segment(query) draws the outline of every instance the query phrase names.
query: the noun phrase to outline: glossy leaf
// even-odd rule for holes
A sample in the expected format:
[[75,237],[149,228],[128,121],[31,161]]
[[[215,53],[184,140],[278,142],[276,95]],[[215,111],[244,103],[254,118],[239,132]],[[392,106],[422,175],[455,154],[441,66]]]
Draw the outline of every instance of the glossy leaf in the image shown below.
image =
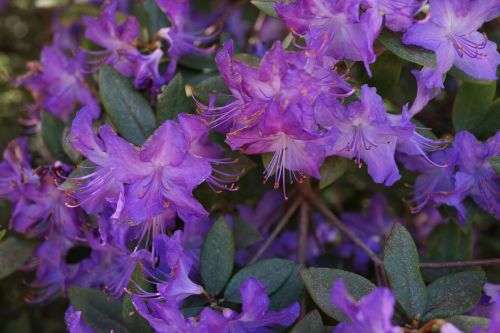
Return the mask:
[[268,294],[271,294],[277,290],[285,283],[296,265],[291,261],[283,259],[269,259],[260,261],[245,267],[235,274],[229,282],[224,294],[224,298],[229,301],[239,303],[241,302],[241,297],[239,289],[240,285],[249,278],[252,277],[260,280],[266,287]]
[[339,309],[331,303],[331,292],[333,284],[337,279],[343,279],[347,290],[352,297],[357,300],[371,292],[376,287],[373,283],[362,276],[349,272],[337,269],[323,268],[310,268],[301,270],[300,273],[307,289],[311,297],[321,310],[331,317],[339,321],[348,321],[348,317]]
[[428,286],[428,296],[426,309],[422,319],[425,322],[432,319],[439,318],[445,318],[463,314],[470,310],[478,303],[481,296],[481,291],[486,280],[484,272],[479,271],[467,271],[453,274],[436,280]]
[[496,83],[494,80],[493,82],[486,84],[471,82],[463,82],[459,89],[453,105],[452,116],[453,125],[456,131],[460,131],[465,130],[470,131],[477,136],[482,136],[482,129],[481,129],[483,122],[489,118],[490,107],[492,104],[496,89]]
[[373,74],[373,78],[369,80],[369,84],[377,88],[377,92],[382,96],[389,96],[393,91],[396,85],[398,84],[401,73],[403,62],[398,56],[391,52],[386,52],[381,55],[377,57],[376,62],[370,66]]
[[183,113],[192,113],[195,108],[195,104],[192,98],[188,98],[186,95],[184,81],[181,74],[177,74],[167,86],[162,87],[162,91],[158,98],[158,104],[156,110],[156,120],[157,126],[161,125],[167,119],[176,120],[178,114]]
[[64,159],[65,155],[63,146],[62,141],[65,123],[63,122],[47,112],[42,112],[42,128],[41,133],[43,141],[45,145],[55,159]]
[[212,295],[218,295],[223,289],[230,277],[233,269],[235,249],[233,234],[231,229],[223,217],[220,217],[216,223],[212,227],[208,233],[203,243],[201,253],[201,274],[206,291]]
[[423,314],[426,304],[426,288],[419,267],[419,257],[416,246],[409,232],[402,226],[398,223],[394,227],[387,241],[384,251],[384,268],[391,288],[400,304],[407,314],[409,318],[413,319]]
[[423,66],[431,67],[435,67],[436,60],[434,53],[424,49],[414,46],[404,45],[401,40],[403,36],[399,33],[392,32],[390,31],[384,30],[380,35],[378,39],[386,48],[395,54],[399,57],[406,60]]
[[152,133],[155,128],[155,120],[154,113],[148,101],[137,91],[133,88],[132,83],[111,67],[105,65],[100,68],[99,83],[100,95],[107,114],[120,135],[135,145],[142,145],[148,136]]
[[11,274],[23,266],[30,257],[31,256],[36,243],[29,241],[12,237],[8,237],[0,242],[0,279],[5,277]]

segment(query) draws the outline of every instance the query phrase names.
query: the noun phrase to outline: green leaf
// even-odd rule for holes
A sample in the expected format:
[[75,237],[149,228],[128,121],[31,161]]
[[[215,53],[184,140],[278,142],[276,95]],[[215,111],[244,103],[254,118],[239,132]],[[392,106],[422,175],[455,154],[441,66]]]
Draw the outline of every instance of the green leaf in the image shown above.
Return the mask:
[[344,174],[347,169],[349,165],[349,161],[344,158],[335,156],[327,158],[323,164],[320,169],[320,176],[321,174],[320,183],[320,189],[324,189],[340,178]]
[[369,84],[376,87],[378,92],[382,96],[386,96],[391,95],[396,85],[398,84],[401,73],[403,62],[400,57],[391,52],[386,52],[381,55],[377,57],[376,62],[370,66],[373,74],[373,77],[369,80]]
[[251,0],[250,2],[260,10],[270,16],[275,18],[279,18],[278,14],[276,12],[274,6],[275,4],[275,0]]
[[93,289],[82,288],[75,286],[70,286],[68,292],[69,297],[71,304],[77,311],[81,311],[83,319],[89,325],[97,332],[108,333],[111,331],[123,333],[132,332],[127,326],[122,317],[122,304],[118,300],[106,295],[99,290]]
[[304,318],[296,324],[290,332],[291,333],[307,333],[324,332],[324,327],[322,321],[321,315],[317,310],[313,310],[304,316]]
[[490,109],[496,90],[496,82],[492,81],[491,83],[486,84],[471,82],[463,82],[459,89],[453,105],[452,116],[453,124],[455,131],[469,130],[477,136],[481,136],[481,126],[484,120],[488,118]]
[[5,277],[11,274],[21,267],[30,257],[36,244],[36,243],[29,241],[12,237],[8,237],[0,243],[0,279]]
[[495,156],[488,159],[488,160],[498,175],[499,173],[500,175],[500,156]]
[[455,316],[446,320],[462,331],[467,333],[471,333],[475,327],[481,327],[485,331],[488,327],[490,321],[486,318],[470,316]]
[[262,239],[262,236],[255,226],[239,218],[234,218],[233,226],[233,230],[236,249],[242,249],[254,244]]
[[285,308],[293,303],[302,299],[304,294],[304,285],[299,271],[305,267],[302,265],[295,265],[295,266],[291,273],[287,279],[280,288],[270,295],[270,310],[274,311],[278,311]]
[[479,271],[465,271],[446,276],[438,279],[428,286],[428,296],[426,310],[421,320],[424,322],[437,318],[445,318],[457,315],[463,314],[472,309],[479,301],[481,295],[481,291],[486,280],[484,272]]
[[[144,333],[148,333],[152,331],[148,323],[137,311],[135,307],[132,302],[132,298],[129,293],[125,293],[123,298],[122,311],[122,317],[124,321],[131,330],[133,332]],[[135,283],[139,284],[143,290],[149,290],[150,287],[143,275],[140,265],[137,264],[131,277],[131,281],[129,282],[128,289],[133,291],[137,289]]]
[[4,237],[6,233],[6,229],[2,229],[4,230],[0,230],[0,239],[1,241]]
[[162,91],[158,98],[158,103],[156,111],[156,120],[157,126],[161,125],[167,119],[176,120],[178,113],[193,113],[195,106],[193,99],[186,96],[185,85],[181,74],[179,72],[167,86],[162,87]]
[[485,140],[489,138],[494,135],[500,126],[500,98],[496,98],[491,104],[486,115],[479,125],[476,131],[477,137],[482,140]]
[[[473,251],[472,231],[465,232],[455,223],[439,224],[430,234],[426,241],[426,254],[425,258],[433,262],[456,261],[472,259]],[[442,269],[428,269],[422,270],[422,272],[426,281],[432,281],[440,277],[465,270],[462,268],[444,268]]]
[[285,283],[296,265],[291,261],[283,259],[269,259],[260,261],[245,267],[235,274],[229,282],[224,294],[224,298],[228,301],[237,303],[241,303],[241,297],[239,289],[241,284],[249,278],[252,277],[261,281],[266,287],[268,294],[272,294],[274,292]]
[[218,295],[223,289],[230,277],[233,269],[235,249],[233,234],[231,229],[223,217],[220,217],[210,230],[207,235],[203,243],[201,253],[201,274],[205,289],[211,295]]
[[387,241],[384,251],[384,267],[391,289],[395,294],[398,301],[407,314],[409,318],[413,319],[423,314],[426,304],[426,288],[419,267],[419,258],[416,246],[409,232],[402,226],[398,223],[394,227]]
[[70,128],[69,126],[65,126],[62,136],[62,148],[64,152],[74,164],[81,162],[82,158],[82,157],[78,151],[74,149],[66,138],[67,138],[70,132]]
[[339,309],[331,303],[331,292],[333,284],[337,279],[342,279],[349,293],[354,299],[358,300],[362,297],[367,295],[376,287],[372,282],[361,276],[353,273],[337,269],[323,268],[311,268],[301,270],[300,273],[307,289],[311,297],[321,310],[331,317],[339,321],[349,321],[348,317]]
[[62,143],[63,133],[65,125],[62,121],[53,116],[47,112],[42,112],[42,127],[41,132],[42,138],[44,143],[47,148],[56,159],[64,159],[65,155]]
[[142,145],[146,139],[155,130],[155,118],[153,110],[147,100],[138,92],[133,88],[132,83],[111,67],[107,65],[101,67],[99,78],[99,86],[101,98],[107,113],[111,121],[116,128],[119,134],[132,143],[138,146]]
[[[215,76],[204,80],[199,84],[193,87],[193,94],[196,98],[196,99],[202,103],[207,104],[209,103],[210,95],[215,94],[217,97],[217,103],[224,104],[227,102],[229,102],[231,97],[228,96],[230,92],[221,76]],[[226,96],[218,96],[221,94],[226,95]]]
[[165,14],[157,5],[155,0],[146,0],[143,5],[148,17],[149,21],[149,33],[152,39],[157,32],[162,28],[170,26],[170,24]]
[[405,45],[401,42],[402,36],[400,33],[391,32],[385,29],[380,35],[378,39],[386,48],[395,54],[399,57],[406,60],[423,66],[431,67],[435,67],[436,61],[434,53],[418,47]]
[[241,61],[249,65],[254,67],[258,67],[261,61],[261,59],[255,55],[243,53],[239,53],[239,54],[234,55],[234,59],[237,60]]

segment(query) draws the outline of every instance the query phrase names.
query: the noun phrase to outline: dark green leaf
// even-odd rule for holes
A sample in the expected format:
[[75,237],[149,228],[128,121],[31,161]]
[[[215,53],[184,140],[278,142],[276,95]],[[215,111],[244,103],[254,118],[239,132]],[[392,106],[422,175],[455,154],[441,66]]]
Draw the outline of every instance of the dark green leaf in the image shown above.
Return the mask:
[[423,314],[426,304],[426,288],[419,267],[419,258],[416,246],[409,232],[400,224],[396,224],[393,229],[389,237],[384,250],[384,268],[386,272],[391,289],[395,294],[398,301],[407,314],[409,318],[413,319]]
[[320,189],[324,189],[330,185],[342,176],[348,168],[349,162],[347,159],[340,157],[328,157],[320,168],[321,179],[320,177]]
[[159,127],[167,119],[176,120],[178,113],[192,113],[195,108],[195,104],[192,98],[187,98],[185,90],[185,85],[181,74],[179,72],[167,86],[162,87],[162,92],[158,98],[158,103],[156,113],[156,122]]
[[0,230],[0,239],[1,241],[4,237],[6,233],[6,229],[2,229],[4,230]]
[[481,124],[488,116],[493,99],[495,95],[496,87],[496,82],[493,81],[487,84],[484,84],[472,82],[463,82],[459,89],[453,105],[452,118],[455,131],[459,131],[466,130],[470,131],[476,135],[481,137]]
[[206,291],[212,295],[218,295],[223,289],[230,277],[233,269],[235,249],[233,234],[231,229],[223,217],[220,217],[216,223],[212,227],[208,233],[203,243],[201,254],[201,274]]
[[[123,296],[122,315],[124,321],[132,332],[147,333],[152,331],[149,325],[145,319],[138,313],[133,304],[131,295],[127,293]],[[136,265],[133,273],[131,278],[132,282],[129,282],[128,289],[132,291],[136,291],[136,287],[135,283],[139,284],[143,290],[148,290],[150,287],[146,281],[143,275],[140,265]]]
[[247,247],[261,240],[262,236],[255,226],[239,218],[235,218],[233,225],[234,225],[233,230],[236,249],[242,249]]
[[230,96],[219,96],[220,93],[226,95],[230,94],[230,92],[221,76],[215,76],[207,79],[203,81],[199,84],[193,88],[193,94],[196,98],[196,99],[205,104],[208,104],[209,102],[210,95],[214,94],[217,98],[217,103],[224,104],[230,100]]
[[254,67],[258,67],[260,63],[261,59],[255,55],[243,53],[239,53],[234,56],[234,59],[241,61],[249,65]]
[[149,33],[152,39],[157,32],[162,28],[170,26],[166,16],[157,5],[155,0],[146,0],[143,5],[149,19]]
[[479,125],[476,131],[478,139],[485,140],[493,136],[500,127],[500,98],[496,98],[491,104],[486,115]]
[[381,55],[377,57],[376,62],[370,66],[372,71],[373,77],[369,80],[369,84],[376,87],[378,92],[382,96],[388,96],[392,94],[394,87],[398,84],[402,68],[403,62],[398,56],[391,52],[386,52]]
[[131,332],[122,318],[122,304],[118,300],[106,295],[99,290],[93,289],[82,288],[75,286],[70,286],[68,292],[69,297],[71,304],[77,311],[81,311],[83,319],[89,325],[97,332],[108,333],[111,331],[123,333]]
[[339,309],[331,303],[331,292],[333,284],[337,279],[342,279],[348,291],[353,298],[357,300],[371,292],[376,286],[370,281],[363,277],[353,273],[337,269],[323,268],[310,268],[301,270],[300,273],[307,289],[311,297],[321,310],[331,317],[339,321],[349,321],[348,317]]
[[[438,262],[465,260],[472,259],[473,244],[472,233],[471,231],[465,232],[455,223],[439,224],[430,234],[426,241],[426,254],[425,258],[429,261]],[[421,271],[427,281],[432,281],[440,277],[460,271],[465,269],[449,268],[444,268],[442,269],[429,269]]]
[[66,138],[68,137],[70,130],[71,129],[67,126],[66,126],[63,131],[62,138],[62,148],[64,152],[74,164],[81,162],[82,157],[78,151],[73,148]]
[[241,303],[240,286],[246,280],[251,277],[255,278],[261,281],[266,287],[268,294],[271,294],[284,284],[295,266],[295,264],[289,260],[279,259],[269,259],[267,260],[263,260],[250,265],[242,269],[232,277],[228,284],[223,297],[228,301],[237,303]]
[[476,327],[480,327],[484,330],[488,329],[489,324],[489,320],[485,318],[480,317],[468,316],[455,316],[446,320],[462,331],[466,333],[472,333],[472,330]]
[[290,305],[295,302],[299,301],[303,298],[304,290],[304,284],[300,274],[300,270],[304,268],[303,265],[295,265],[295,266],[288,278],[283,284],[280,288],[270,295],[270,310],[274,311],[278,311]]
[[500,175],[500,156],[496,156],[488,159],[488,160],[498,175],[499,173]]
[[58,119],[47,112],[42,112],[42,128],[41,132],[42,138],[44,143],[47,148],[56,159],[64,159],[65,155],[63,147],[62,142],[64,127],[64,122]]
[[402,37],[403,36],[399,33],[392,32],[385,30],[379,35],[379,41],[388,49],[399,57],[408,61],[424,66],[431,67],[435,67],[436,62],[434,53],[418,47],[405,45],[401,41]]
[[268,15],[275,18],[279,18],[274,8],[275,0],[251,0],[251,3]]
[[128,80],[110,66],[104,65],[101,69],[99,77],[99,86],[101,98],[107,113],[111,121],[121,135],[130,142],[136,145],[142,145],[148,136],[152,133],[155,128],[155,118],[154,113],[148,102],[140,93],[136,91]]
[[9,237],[4,240],[0,242],[0,279],[5,277],[9,275],[14,272],[22,266],[30,257],[36,244],[32,242],[17,238],[13,237]]
[[426,310],[422,318],[424,322],[437,318],[445,318],[463,314],[472,309],[479,301],[483,286],[486,281],[484,272],[479,271],[465,271],[446,276],[436,280],[428,286],[428,296]]
[[293,328],[290,333],[307,333],[324,332],[324,327],[322,321],[321,315],[317,310],[313,310],[304,316],[304,318],[296,324]]

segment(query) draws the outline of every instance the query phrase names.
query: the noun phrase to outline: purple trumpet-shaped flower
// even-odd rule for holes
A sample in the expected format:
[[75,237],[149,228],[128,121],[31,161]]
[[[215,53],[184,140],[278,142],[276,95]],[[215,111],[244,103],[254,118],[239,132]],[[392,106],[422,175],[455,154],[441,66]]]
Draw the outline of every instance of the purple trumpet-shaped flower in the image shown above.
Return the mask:
[[337,155],[349,158],[354,158],[357,165],[361,165],[361,160],[367,164],[368,172],[375,182],[384,184],[390,186],[400,178],[400,175],[394,157],[398,138],[407,132],[392,125],[391,121],[384,106],[382,98],[376,94],[376,89],[363,85],[361,89],[361,101],[351,103],[347,108],[335,115],[337,119],[334,126],[338,133],[338,137],[335,143],[329,150],[329,155]]
[[482,208],[500,220],[500,177],[495,170],[488,158],[500,155],[500,131],[493,137],[484,143],[479,142],[471,133],[464,131],[457,134],[454,141],[454,148],[457,152],[457,162],[458,170],[455,175],[455,188],[453,194],[447,199],[451,203],[464,200],[462,199],[468,195]]
[[350,296],[344,284],[343,280],[337,279],[334,284],[331,293],[331,302],[347,315],[352,322],[342,322],[337,325],[332,333],[403,333],[403,328],[392,326],[391,321],[394,310],[395,302],[395,298],[389,289],[383,288],[376,288],[369,294],[356,301]]
[[159,258],[159,263],[157,268],[152,271],[146,271],[146,273],[156,280],[156,292],[149,292],[139,288],[137,295],[142,298],[159,301],[179,306],[187,297],[204,293],[203,287],[193,282],[189,277],[192,264],[192,260],[189,255],[185,253],[182,242],[183,231],[177,230],[172,237],[160,236],[153,241],[163,243],[156,248],[163,249],[162,254]]
[[168,333],[209,333],[206,326],[203,322],[199,322],[194,318],[186,319],[176,305],[168,303],[164,303],[157,300],[144,301],[141,297],[134,296],[132,300],[135,307],[141,316],[146,319],[155,332]]
[[289,28],[296,34],[304,37],[307,45],[307,55],[313,57],[327,56],[337,60],[345,59],[363,62],[367,71],[371,75],[369,65],[375,61],[376,57],[373,49],[373,45],[381,29],[382,23],[382,18],[378,11],[376,3],[371,1],[353,0],[344,1],[338,0],[305,0],[303,1],[276,3],[275,7],[278,14]]
[[84,80],[86,72],[85,67],[85,58],[83,52],[77,52],[76,57],[72,58],[56,47],[46,46],[42,49],[40,65],[32,65],[28,74],[18,79],[16,84],[25,86],[29,91],[30,89],[35,99],[35,108],[45,108],[48,112],[57,117],[65,122],[69,120],[77,104],[88,107],[93,118],[97,118],[101,112],[98,104]]
[[[364,243],[377,253],[381,252],[385,240],[394,224],[399,219],[390,216],[387,209],[388,201],[382,193],[376,193],[371,199],[367,208],[363,213],[351,212],[346,212],[342,213],[341,218],[354,233],[364,241]],[[363,251],[359,250],[360,249],[348,239],[338,246],[337,251],[344,257],[351,257],[353,260],[353,266],[360,271],[366,271],[370,260]]]
[[163,76],[159,72],[159,64],[163,53],[159,47],[149,55],[142,54],[137,47],[140,30],[139,23],[135,17],[129,16],[122,24],[117,24],[116,19],[116,12],[118,4],[116,0],[106,0],[103,4],[101,10],[101,14],[99,18],[89,17],[84,17],[83,22],[86,28],[85,37],[94,43],[104,48],[106,50],[98,51],[86,51],[88,54],[103,58],[89,62],[91,64],[98,65],[101,63],[109,64],[126,77],[135,77],[134,85],[139,89],[146,88],[151,81],[153,88],[156,92],[166,82]]
[[214,51],[214,46],[205,48],[201,46],[214,42],[217,39],[220,29],[201,24],[195,24],[196,20],[191,18],[191,8],[189,0],[155,0],[160,8],[166,15],[171,24],[171,27],[163,28],[157,34],[169,43],[168,50],[168,54],[170,58],[170,62],[168,66],[166,77],[168,82],[172,78],[177,67],[177,63],[180,57],[191,54],[200,55],[208,55]]
[[425,21],[416,23],[409,27],[403,38],[403,43],[421,46],[435,52],[437,60],[437,68],[426,75],[427,87],[443,87],[442,75],[454,65],[476,79],[497,80],[496,69],[500,61],[500,55],[497,50],[496,44],[488,40],[486,36],[477,31],[483,23],[496,17],[500,12],[500,1],[496,0],[489,1],[459,0],[430,0],[430,19]]
[[66,311],[64,317],[65,324],[67,329],[69,333],[95,333],[95,331],[83,320],[81,311],[76,311],[72,305]]
[[411,24],[415,22],[414,16],[415,17],[426,3],[426,0],[375,0],[377,3],[379,12],[383,15],[385,20],[384,23],[386,27],[393,31],[405,31]]
[[215,311],[210,308],[206,308],[202,311],[199,319],[201,323],[205,324],[210,332],[231,333],[247,333],[256,332],[269,333],[274,331],[269,327],[276,326],[289,326],[298,318],[300,311],[300,306],[297,301],[288,307],[278,312],[269,312],[268,309],[270,301],[264,285],[258,280],[254,278],[250,278],[241,284],[240,288],[240,292],[242,296],[242,310],[239,314],[231,309],[225,308],[221,314]]
[[70,207],[81,206],[90,214],[100,213],[110,204],[114,211],[113,218],[118,219],[124,204],[124,183],[130,182],[134,179],[131,174],[140,171],[141,167],[138,150],[132,145],[116,135],[110,125],[104,124],[99,130],[98,137],[93,130],[91,116],[87,107],[78,112],[74,120],[67,140],[71,145],[91,162],[95,165],[86,165],[78,166],[84,175],[71,177],[69,184],[65,189],[67,194],[75,200],[69,204]]

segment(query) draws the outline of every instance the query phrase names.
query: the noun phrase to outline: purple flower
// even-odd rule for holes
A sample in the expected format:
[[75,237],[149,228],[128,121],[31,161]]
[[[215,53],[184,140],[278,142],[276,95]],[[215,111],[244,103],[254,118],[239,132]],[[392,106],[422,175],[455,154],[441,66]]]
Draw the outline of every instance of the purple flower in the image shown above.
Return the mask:
[[99,117],[100,109],[98,104],[84,80],[85,76],[85,60],[83,52],[78,52],[74,58],[68,56],[61,50],[55,47],[46,46],[42,49],[40,64],[31,66],[28,74],[18,79],[17,84],[22,85],[32,92],[35,98],[35,103],[34,108],[44,108],[53,115],[59,118],[65,122],[69,120],[77,104],[88,107],[93,118]]
[[116,0],[106,0],[103,4],[101,10],[101,14],[99,18],[89,17],[84,17],[83,22],[86,28],[85,37],[94,43],[104,48],[106,50],[98,51],[85,51],[93,56],[103,57],[102,59],[90,62],[92,64],[99,64],[103,62],[110,65],[125,76],[130,77],[135,76],[135,86],[140,89],[147,87],[151,81],[154,90],[158,91],[161,86],[165,84],[165,79],[159,72],[159,64],[163,54],[159,47],[149,55],[142,54],[137,48],[137,44],[140,33],[140,27],[136,18],[130,15],[122,24],[117,24],[116,19],[116,12],[118,4]]
[[135,296],[133,298],[133,303],[139,314],[147,320],[149,324],[156,332],[167,333],[209,333],[209,332],[203,322],[197,322],[195,318],[186,319],[176,305],[153,300],[146,302],[139,297]]
[[204,32],[209,30],[209,25],[195,24],[195,22],[201,22],[191,18],[191,9],[189,0],[155,0],[160,8],[167,16],[171,24],[171,27],[163,28],[158,31],[158,35],[163,38],[169,43],[168,52],[170,59],[166,75],[167,81],[171,79],[175,72],[179,58],[183,56],[192,54],[201,55],[208,55],[214,51],[214,47],[209,47],[205,48],[199,45],[208,44],[214,42],[218,36],[220,30],[216,29],[206,35]]
[[462,1],[448,0],[430,0],[430,19],[422,22],[416,23],[409,27],[403,38],[403,43],[421,46],[435,52],[437,60],[437,68],[426,75],[427,87],[443,87],[442,76],[454,65],[476,79],[497,80],[496,69],[500,61],[500,55],[497,51],[496,44],[488,40],[486,36],[477,31],[485,21],[493,19],[500,11],[500,4],[499,0],[489,1],[478,1],[466,0]]
[[350,296],[344,284],[343,280],[337,279],[334,284],[331,293],[331,302],[347,315],[352,322],[343,322],[338,324],[333,331],[333,333],[403,333],[403,328],[392,326],[391,322],[395,304],[395,298],[389,289],[383,288],[376,288],[369,294],[356,301]]
[[328,56],[336,60],[345,59],[364,62],[367,72],[371,75],[369,64],[374,62],[376,58],[373,48],[374,41],[378,36],[382,23],[382,18],[379,14],[375,4],[369,1],[355,0],[342,1],[338,0],[329,1],[325,0],[308,0],[288,3],[276,2],[275,8],[278,14],[289,28],[297,34],[305,38],[307,45],[307,55],[314,57]]
[[458,133],[455,138],[454,144],[454,148],[457,152],[458,157],[457,162],[458,170],[455,176],[455,189],[453,195],[449,197],[449,201],[461,201],[466,195],[470,195],[477,204],[486,211],[500,219],[500,178],[489,161],[489,157],[500,156],[500,131],[493,137],[484,143],[479,142],[471,133],[464,131]]
[[[497,333],[500,329],[500,297],[497,297],[494,302],[494,304],[490,314],[490,319],[488,328],[485,330],[478,326],[477,326],[472,329],[472,333]],[[464,333],[449,323],[447,323],[441,327],[441,333]]]
[[[363,213],[351,212],[346,212],[342,213],[341,218],[349,228],[369,246],[373,251],[377,253],[381,252],[385,239],[388,235],[392,227],[398,220],[389,215],[387,207],[389,203],[382,193],[376,193],[370,200],[368,207]],[[366,271],[370,260],[363,251],[359,250],[357,246],[348,240],[345,240],[338,248],[340,255],[346,257],[352,257],[354,267],[359,270]]]
[[411,24],[415,22],[414,18],[426,3],[426,0],[376,0],[378,5],[379,12],[381,12],[385,19],[384,23],[390,30],[397,31],[405,31]]
[[65,313],[64,318],[65,323],[69,333],[95,333],[95,331],[83,320],[81,311],[76,311],[73,306],[69,306]]
[[329,155],[337,155],[355,159],[355,163],[360,165],[362,160],[367,164],[368,172],[375,182],[384,184],[389,186],[399,180],[400,176],[394,157],[397,141],[402,132],[393,126],[384,106],[382,98],[376,94],[376,89],[363,85],[361,89],[361,101],[354,102],[348,105],[348,107],[335,115],[337,119],[335,123],[335,127],[339,134],[334,145],[329,150]]
[[285,309],[278,312],[268,312],[269,302],[265,287],[260,281],[254,278],[250,278],[241,284],[240,288],[240,292],[242,296],[242,310],[239,314],[231,309],[225,308],[221,315],[210,308],[205,308],[200,315],[200,322],[206,325],[210,332],[231,333],[245,333],[258,332],[267,333],[274,332],[269,328],[276,325],[285,326],[289,326],[298,318],[300,311],[300,305],[296,302]]

